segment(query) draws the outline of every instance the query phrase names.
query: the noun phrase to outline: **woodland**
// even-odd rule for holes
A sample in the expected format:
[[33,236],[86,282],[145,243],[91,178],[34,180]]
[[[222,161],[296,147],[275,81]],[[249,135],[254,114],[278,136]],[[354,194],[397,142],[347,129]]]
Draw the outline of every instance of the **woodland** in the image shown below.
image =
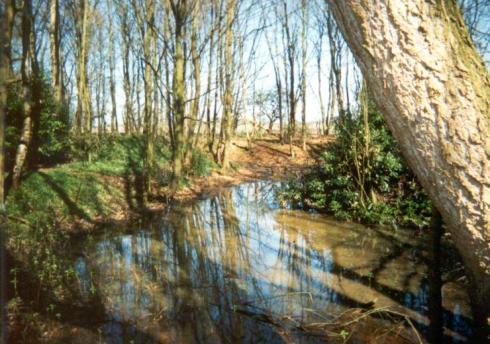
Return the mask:
[[[2,0],[0,4],[0,83],[1,341],[6,343],[129,342],[143,343],[246,342],[391,342],[395,343],[487,342],[490,331],[490,0],[259,0]],[[328,279],[327,272],[380,294],[366,301],[360,288],[346,291]],[[335,245],[365,259],[366,271],[361,263],[341,265],[344,252]],[[341,295],[328,301],[346,308],[314,308],[332,290]],[[291,278],[287,283],[271,273],[276,267]],[[463,319],[466,327],[458,330],[447,319]],[[421,307],[406,304],[409,297],[425,302]],[[282,308],[270,301],[285,298],[290,302]],[[277,262],[265,269],[258,263],[270,260]],[[397,268],[406,280],[398,286]],[[314,277],[326,288],[315,289]],[[248,300],[262,300],[255,309]],[[289,300],[301,293],[301,302]],[[124,277],[126,264],[132,272]],[[268,244],[273,252],[261,251]]]

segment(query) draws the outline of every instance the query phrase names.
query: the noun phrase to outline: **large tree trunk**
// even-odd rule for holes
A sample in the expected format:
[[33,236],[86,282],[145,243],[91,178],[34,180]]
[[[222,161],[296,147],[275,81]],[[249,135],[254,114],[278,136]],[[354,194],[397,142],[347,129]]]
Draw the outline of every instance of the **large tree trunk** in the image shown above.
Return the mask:
[[330,7],[367,81],[378,106],[384,115],[394,135],[400,143],[403,154],[440,212],[466,265],[473,284],[473,302],[479,306],[476,316],[481,320],[488,315],[490,303],[490,78],[482,59],[478,54],[468,34],[455,0],[422,1],[352,0],[339,1],[329,0]]

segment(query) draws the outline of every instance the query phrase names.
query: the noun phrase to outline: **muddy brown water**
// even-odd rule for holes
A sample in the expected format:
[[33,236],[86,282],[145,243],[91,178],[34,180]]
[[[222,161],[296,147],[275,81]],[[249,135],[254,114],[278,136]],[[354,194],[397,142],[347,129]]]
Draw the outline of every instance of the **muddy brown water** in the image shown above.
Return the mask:
[[[146,224],[118,231],[111,229],[80,244],[80,254],[73,263],[78,276],[81,301],[92,304],[99,320],[87,325],[93,341],[112,343],[288,343],[344,342],[361,343],[417,343],[420,339],[425,342],[430,330],[428,318],[429,291],[426,243],[427,235],[412,230],[372,227],[334,221],[329,217],[305,211],[280,208],[275,199],[276,183],[261,181],[226,189],[215,196],[196,201],[189,205],[176,207]],[[447,342],[466,342],[471,334],[470,311],[465,291],[460,282],[454,280],[443,287],[444,337]]]

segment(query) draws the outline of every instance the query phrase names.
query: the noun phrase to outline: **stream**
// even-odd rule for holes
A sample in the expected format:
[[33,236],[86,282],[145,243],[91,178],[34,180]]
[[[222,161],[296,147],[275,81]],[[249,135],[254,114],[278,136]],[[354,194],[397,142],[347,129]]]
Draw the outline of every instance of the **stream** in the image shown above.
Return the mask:
[[[223,189],[219,194],[198,200],[186,205],[174,206],[158,217],[126,228],[109,228],[80,242],[73,263],[78,279],[81,304],[90,304],[93,310],[93,321],[84,325],[100,343],[313,343],[319,342],[380,343],[412,343],[425,342],[430,330],[429,326],[428,237],[426,233],[410,229],[395,229],[387,227],[367,227],[357,224],[336,221],[329,217],[311,212],[280,208],[275,198],[276,182],[260,181]],[[448,342],[466,342],[472,331],[468,296],[458,280],[445,283],[443,290],[444,339]]]

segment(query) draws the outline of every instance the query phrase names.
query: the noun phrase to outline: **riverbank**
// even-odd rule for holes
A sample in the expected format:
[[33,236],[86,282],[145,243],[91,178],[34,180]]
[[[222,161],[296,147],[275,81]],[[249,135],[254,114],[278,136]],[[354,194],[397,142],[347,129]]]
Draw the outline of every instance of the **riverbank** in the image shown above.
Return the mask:
[[316,165],[319,161],[320,154],[327,144],[332,141],[334,137],[318,137],[310,138],[306,144],[306,151],[302,149],[299,141],[292,146],[294,158],[290,156],[290,144],[281,144],[275,136],[271,136],[255,140],[249,146],[246,138],[237,138],[232,142],[230,153],[231,168],[225,171],[216,169],[208,176],[192,178],[187,186],[185,186],[173,195],[168,189],[161,190],[163,194],[179,201],[187,201],[209,195],[216,194],[220,189],[255,180],[283,180],[301,175]]
[[[221,189],[217,195],[172,208],[157,218],[143,218],[141,222],[113,227],[68,241],[56,254],[65,261],[50,261],[73,270],[72,278],[64,280],[64,290],[51,289],[42,291],[40,301],[43,307],[32,308],[22,300],[15,306],[23,312],[16,320],[19,333],[30,342],[35,338],[47,343],[88,342],[194,342],[192,338],[228,339],[233,342],[241,342],[243,332],[252,338],[271,338],[270,342],[282,342],[280,338],[288,338],[288,342],[304,341],[342,343],[351,338],[360,342],[420,343],[422,336],[428,336],[428,256],[427,233],[384,227],[366,227],[353,223],[339,222],[325,215],[292,209],[277,209],[276,199],[270,196],[276,191],[275,182],[259,181]],[[445,275],[444,296],[445,338],[467,338],[471,330],[469,304],[459,277]],[[20,284],[20,294],[36,291],[36,283]],[[456,265],[444,257],[453,274]],[[189,318],[196,319],[195,326],[187,327]]]
[[[65,259],[73,250],[71,239],[79,235],[85,237],[109,225],[121,227],[143,216],[161,211],[171,202],[183,203],[215,194],[224,188],[257,179],[279,180],[303,173],[316,163],[319,152],[327,142],[326,138],[313,139],[308,142],[306,151],[295,145],[293,149],[295,158],[291,159],[289,145],[281,144],[273,136],[254,141],[249,147],[247,140],[238,138],[232,144],[230,153],[231,169],[224,171],[209,163],[206,157],[200,156],[201,161],[196,167],[202,175],[194,171],[184,180],[182,188],[174,193],[165,184],[169,177],[171,166],[165,150],[159,156],[157,163],[161,173],[151,181],[151,193],[144,201],[141,182],[138,175],[137,152],[132,152],[129,143],[122,148],[117,146],[110,159],[98,158],[91,161],[80,161],[63,164],[50,168],[42,168],[28,174],[19,188],[10,192],[7,200],[8,220],[6,226],[9,267],[9,299],[9,326],[14,334],[29,333],[28,338],[45,337],[43,331],[48,330],[48,338],[56,332],[57,325],[51,326],[46,319],[50,318],[56,323],[57,308],[72,296],[63,286],[71,284],[76,277],[72,267]],[[43,300],[38,299],[42,293]]]
[[[151,193],[146,201],[142,199],[143,190],[136,173],[132,173],[124,164],[112,161],[76,162],[64,164],[48,169],[41,169],[28,175],[19,189],[12,192],[8,200],[9,220],[21,224],[34,224],[46,216],[57,222],[57,226],[72,231],[91,231],[98,225],[128,221],[142,213],[162,210],[171,201],[183,202],[215,193],[222,188],[239,184],[244,182],[261,179],[280,180],[300,174],[312,167],[317,161],[318,153],[329,139],[319,138],[308,140],[306,151],[295,145],[293,149],[295,157],[291,159],[288,145],[279,143],[273,136],[253,141],[249,148],[246,139],[236,139],[231,146],[230,159],[232,168],[225,171],[217,167],[211,168],[206,176],[188,176],[179,190],[175,192],[155,178],[151,184]],[[170,172],[170,164],[162,167],[162,179],[166,178]]]

